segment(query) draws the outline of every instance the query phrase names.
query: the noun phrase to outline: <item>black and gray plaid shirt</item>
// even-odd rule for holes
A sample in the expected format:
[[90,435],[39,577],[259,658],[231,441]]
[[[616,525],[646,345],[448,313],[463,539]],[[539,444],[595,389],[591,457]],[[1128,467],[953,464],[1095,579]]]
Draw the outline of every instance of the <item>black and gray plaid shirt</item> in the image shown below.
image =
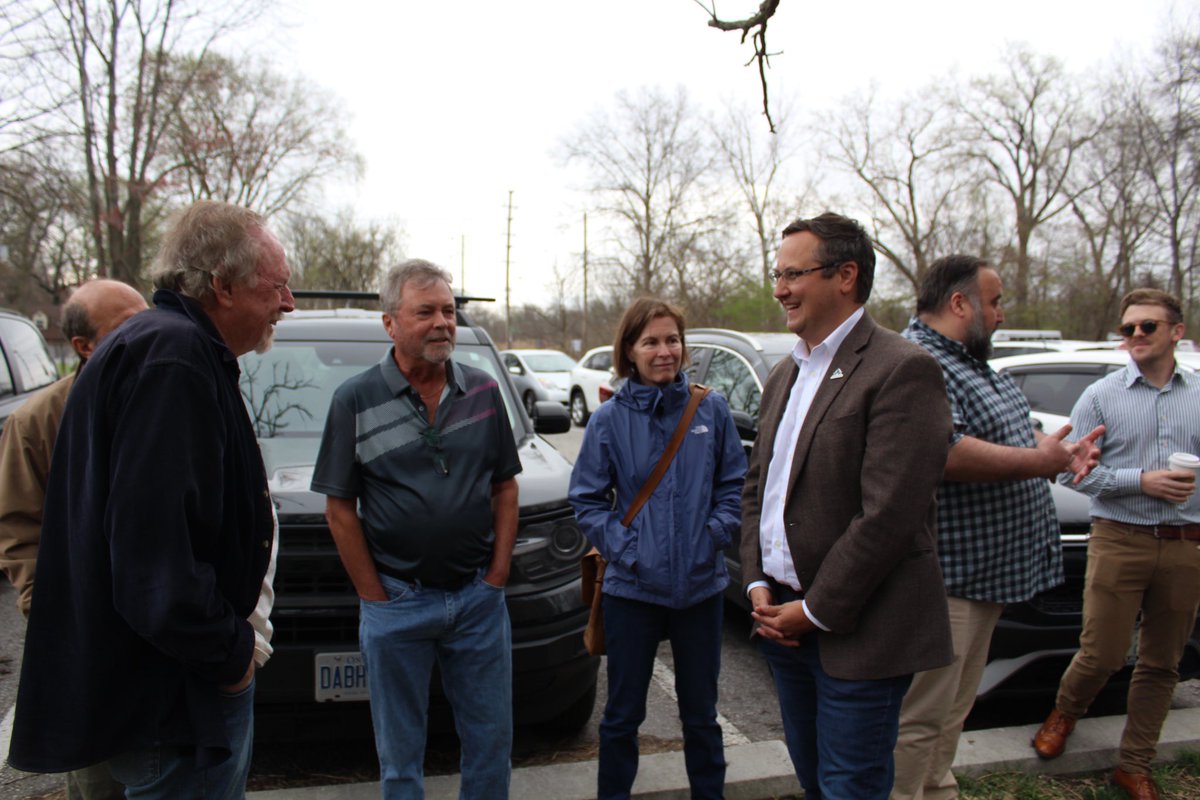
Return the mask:
[[[1057,520],[1047,479],[1036,478],[1024,480],[968,483],[943,480],[938,489],[938,553],[949,596],[1001,603],[1020,602],[1063,582],[1062,557]],[[902,335],[926,348],[942,365],[954,426],[952,444],[967,435],[993,444],[1017,447],[1036,447],[1029,403],[1010,377],[997,373],[986,364],[969,355],[964,346],[913,318]]]

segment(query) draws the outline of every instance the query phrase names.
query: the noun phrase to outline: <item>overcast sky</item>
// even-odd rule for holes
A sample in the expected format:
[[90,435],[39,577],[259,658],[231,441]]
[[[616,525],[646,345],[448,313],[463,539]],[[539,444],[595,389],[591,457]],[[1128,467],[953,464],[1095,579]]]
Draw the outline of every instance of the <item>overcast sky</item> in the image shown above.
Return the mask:
[[[359,0],[285,0],[280,25],[256,44],[283,69],[302,73],[343,100],[350,137],[367,162],[364,180],[326,195],[326,206],[353,205],[361,219],[394,219],[405,231],[407,254],[438,261],[460,278],[464,236],[467,292],[503,298],[506,210],[509,189],[513,191],[513,303],[545,300],[551,269],[574,266],[582,246],[581,215],[586,206],[577,175],[561,168],[555,154],[562,137],[622,89],[684,86],[697,104],[717,108],[728,98],[758,102],[758,73],[744,65],[751,53],[734,35],[707,28],[705,11],[692,0]],[[986,4],[964,0],[844,0],[840,3],[784,0],[767,33],[774,57],[769,75],[772,96],[789,99],[803,110],[836,109],[837,100],[875,85],[880,96],[895,97],[951,74],[975,76],[993,70],[1007,42],[1026,42],[1037,52],[1056,55],[1073,71],[1090,71],[1121,53],[1148,53],[1172,5],[1164,0],[1148,0],[1139,6],[1114,0],[1011,0]],[[717,9],[725,19],[748,16],[759,0],[723,0]],[[1195,13],[1196,0],[1174,4]]]

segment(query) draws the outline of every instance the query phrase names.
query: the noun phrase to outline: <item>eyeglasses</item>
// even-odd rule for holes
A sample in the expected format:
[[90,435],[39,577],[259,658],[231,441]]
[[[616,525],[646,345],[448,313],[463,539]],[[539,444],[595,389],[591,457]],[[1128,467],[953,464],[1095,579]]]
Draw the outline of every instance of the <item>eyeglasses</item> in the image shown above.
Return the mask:
[[785,283],[790,285],[795,283],[802,277],[811,273],[839,266],[836,262],[819,265],[811,268],[799,269],[773,270],[768,274],[771,284],[776,284],[782,279]]
[[442,433],[432,426],[428,426],[421,432],[421,436],[425,444],[434,449],[433,462],[435,470],[438,474],[444,477],[449,475],[448,465],[445,454],[443,451],[443,440]]
[[1146,319],[1138,323],[1123,324],[1117,328],[1118,333],[1125,338],[1131,338],[1139,327],[1143,334],[1148,336],[1154,334],[1160,324],[1165,325],[1171,324],[1165,320]]

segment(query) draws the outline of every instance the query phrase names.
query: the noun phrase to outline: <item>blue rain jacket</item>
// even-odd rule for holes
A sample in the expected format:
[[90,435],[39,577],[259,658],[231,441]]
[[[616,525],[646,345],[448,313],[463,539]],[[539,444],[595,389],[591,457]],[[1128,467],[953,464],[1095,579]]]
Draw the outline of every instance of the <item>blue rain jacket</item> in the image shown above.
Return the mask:
[[689,607],[725,589],[729,580],[722,552],[731,545],[733,532],[740,526],[741,493],[748,462],[724,396],[712,391],[700,404],[679,451],[651,497],[627,529],[620,521],[661,457],[689,400],[689,385],[683,372],[664,389],[628,380],[613,399],[599,406],[590,419],[571,478],[569,497],[582,532],[609,563],[603,585],[605,594],[676,608]]

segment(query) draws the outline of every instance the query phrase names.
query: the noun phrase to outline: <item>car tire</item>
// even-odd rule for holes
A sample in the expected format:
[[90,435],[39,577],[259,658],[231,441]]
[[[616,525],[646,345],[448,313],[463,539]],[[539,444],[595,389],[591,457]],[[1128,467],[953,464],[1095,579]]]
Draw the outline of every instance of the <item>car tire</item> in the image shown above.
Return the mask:
[[597,687],[594,682],[584,694],[556,716],[543,723],[541,727],[548,731],[558,734],[568,735],[575,734],[587,725],[592,716],[597,696]]
[[572,393],[570,403],[570,414],[573,424],[578,427],[585,427],[590,416],[585,397],[581,389],[576,388]]
[[537,399],[535,395],[532,391],[526,391],[522,398],[522,402],[529,417],[533,419],[535,415]]

